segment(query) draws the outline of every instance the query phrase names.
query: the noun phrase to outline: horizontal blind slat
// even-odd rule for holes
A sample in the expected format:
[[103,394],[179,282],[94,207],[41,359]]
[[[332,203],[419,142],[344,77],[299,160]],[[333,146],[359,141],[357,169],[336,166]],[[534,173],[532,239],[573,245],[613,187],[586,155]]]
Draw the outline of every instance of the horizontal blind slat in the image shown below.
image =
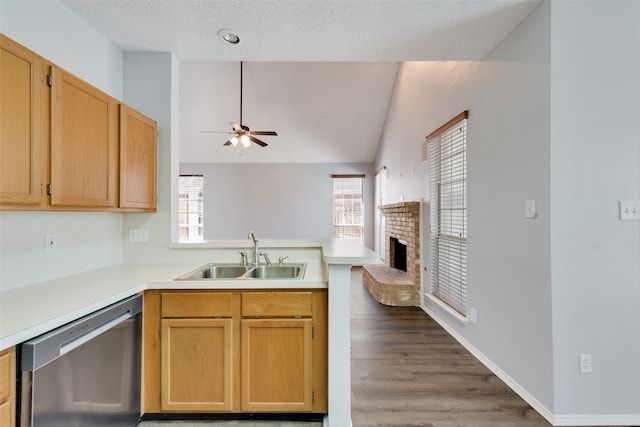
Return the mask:
[[454,124],[428,140],[430,173],[431,215],[431,282],[433,294],[464,315],[466,310],[466,218],[466,118]]

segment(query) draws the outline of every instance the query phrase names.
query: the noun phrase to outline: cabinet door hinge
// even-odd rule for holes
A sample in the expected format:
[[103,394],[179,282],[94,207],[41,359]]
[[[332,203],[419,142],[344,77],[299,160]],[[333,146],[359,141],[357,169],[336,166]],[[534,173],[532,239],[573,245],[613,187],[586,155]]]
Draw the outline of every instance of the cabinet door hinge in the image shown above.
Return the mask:
[[312,391],[312,404],[315,400],[315,391]]
[[50,87],[52,87],[54,82],[53,76],[51,75],[47,75],[47,85]]
[[48,184],[47,187],[47,195],[51,196],[53,191],[52,188],[52,184]]
[[315,326],[312,326],[312,338],[314,338],[315,334]]
[[41,183],[41,190],[40,188],[41,193],[44,193],[44,185],[45,184]]

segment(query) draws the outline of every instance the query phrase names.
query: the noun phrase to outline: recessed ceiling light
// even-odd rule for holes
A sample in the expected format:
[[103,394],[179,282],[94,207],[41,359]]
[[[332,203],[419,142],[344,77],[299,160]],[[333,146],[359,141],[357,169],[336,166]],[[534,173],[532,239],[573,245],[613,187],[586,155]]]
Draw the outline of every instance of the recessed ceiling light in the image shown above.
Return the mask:
[[240,40],[239,36],[232,30],[227,29],[223,29],[217,32],[217,34],[220,39],[228,43],[233,44],[237,44],[241,41]]

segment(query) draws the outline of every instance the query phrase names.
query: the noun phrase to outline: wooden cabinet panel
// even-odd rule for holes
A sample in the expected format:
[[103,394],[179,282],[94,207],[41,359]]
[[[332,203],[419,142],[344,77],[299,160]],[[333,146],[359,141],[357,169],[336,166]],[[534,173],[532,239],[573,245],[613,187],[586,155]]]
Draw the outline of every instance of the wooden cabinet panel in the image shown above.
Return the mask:
[[232,407],[232,390],[233,354],[232,319],[162,319],[162,386],[161,403],[163,411],[230,411]]
[[51,206],[80,207],[116,207],[116,191],[118,167],[117,160],[117,105],[117,101],[89,84],[66,72],[52,67],[53,84],[51,113],[52,119],[51,156],[51,180],[53,188],[51,199]]
[[37,207],[42,201],[41,185],[43,181],[44,130],[42,126],[43,93],[47,90],[44,80],[43,61],[39,56],[0,34],[0,199],[0,204],[29,205],[33,208]]
[[157,123],[123,104],[118,115],[119,101],[69,73],[50,64],[47,60],[0,33],[0,162],[0,209],[11,210],[155,211],[157,207]]
[[13,427],[14,425],[12,422],[11,406],[9,400],[4,402],[0,403],[0,427]]
[[15,395],[16,381],[15,348],[11,348],[0,352],[0,427],[14,427],[15,423]]
[[308,317],[312,315],[312,291],[294,291],[290,292],[284,291],[262,291],[258,292],[243,292],[242,299],[242,317],[290,317],[297,316]]
[[156,210],[157,202],[157,123],[126,105],[120,104],[120,207],[147,210]]
[[290,412],[301,411],[311,411],[313,406],[312,383],[312,319],[243,319],[241,323],[242,345],[242,411]]
[[145,359],[143,401],[143,413],[164,412],[304,412],[327,413],[327,290],[168,290],[170,291],[145,291],[144,334],[143,350]]
[[233,292],[186,292],[163,292],[162,297],[162,317],[187,317],[191,318],[208,317],[231,317],[233,314]]

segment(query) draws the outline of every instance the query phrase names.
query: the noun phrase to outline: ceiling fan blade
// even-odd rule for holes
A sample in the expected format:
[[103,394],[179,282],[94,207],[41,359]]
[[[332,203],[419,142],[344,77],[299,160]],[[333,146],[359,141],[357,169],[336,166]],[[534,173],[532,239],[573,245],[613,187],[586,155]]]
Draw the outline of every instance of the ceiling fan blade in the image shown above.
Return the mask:
[[253,135],[259,135],[272,136],[276,136],[278,135],[277,132],[273,131],[251,131],[250,133]]
[[233,130],[237,132],[241,132],[243,130],[240,124],[232,122],[229,123],[233,125],[232,126]]
[[268,144],[256,138],[251,135],[247,135],[251,141],[263,147],[267,146]]
[[227,140],[223,145],[225,146],[232,145],[232,142],[229,140]]

